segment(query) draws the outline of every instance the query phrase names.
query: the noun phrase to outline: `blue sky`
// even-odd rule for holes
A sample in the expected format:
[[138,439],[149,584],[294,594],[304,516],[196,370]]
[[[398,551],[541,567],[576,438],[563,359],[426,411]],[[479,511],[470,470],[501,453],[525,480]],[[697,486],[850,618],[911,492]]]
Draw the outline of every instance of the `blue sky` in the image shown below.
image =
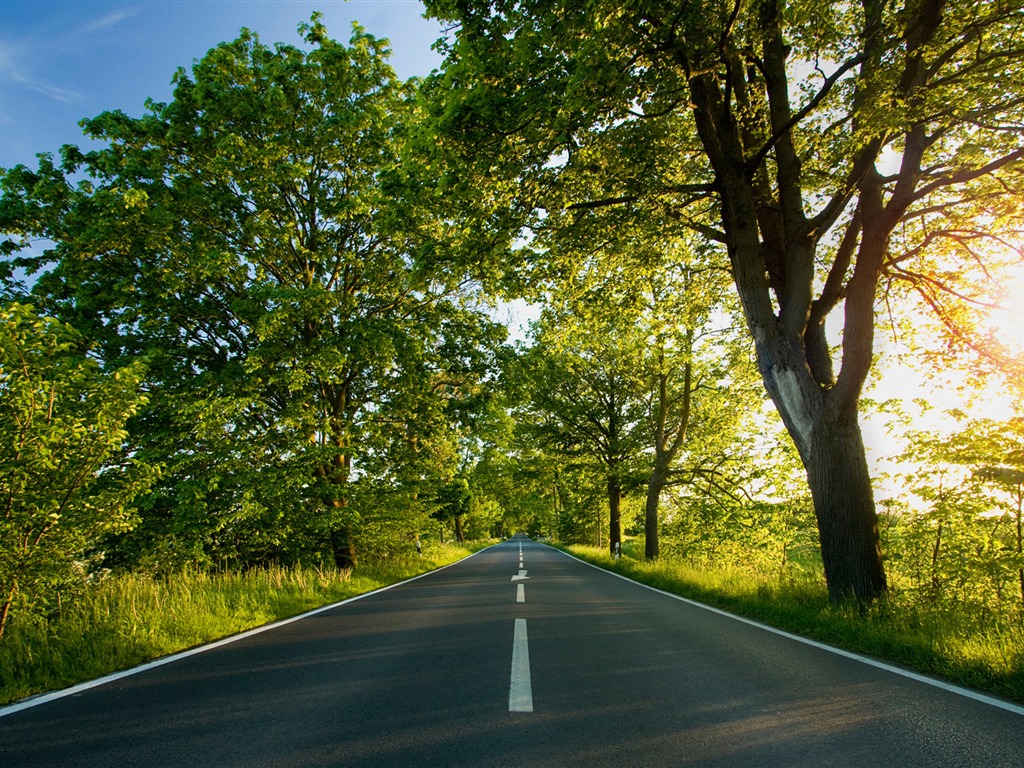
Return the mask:
[[217,43],[235,39],[243,26],[257,32],[264,44],[300,42],[296,27],[319,9],[332,37],[347,41],[354,19],[375,36],[389,39],[393,53],[390,61],[401,78],[427,74],[442,62],[431,46],[442,33],[437,21],[422,19],[424,9],[420,0],[318,0],[122,0],[0,0],[0,167],[8,168],[20,163],[35,166],[37,152],[56,152],[63,143],[86,144],[77,122],[115,108],[134,116],[145,113],[144,100],[168,101],[171,95],[171,79],[178,66],[187,68]]

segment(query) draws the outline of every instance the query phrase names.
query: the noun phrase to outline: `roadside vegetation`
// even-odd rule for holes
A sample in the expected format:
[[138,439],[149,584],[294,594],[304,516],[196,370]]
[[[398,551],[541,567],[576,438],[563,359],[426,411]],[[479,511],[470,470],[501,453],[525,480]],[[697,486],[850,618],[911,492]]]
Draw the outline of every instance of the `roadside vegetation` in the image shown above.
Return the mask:
[[575,545],[564,548],[578,558],[637,581],[795,634],[1024,704],[1024,628],[1019,621],[1000,621],[990,616],[982,620],[970,604],[929,605],[910,591],[892,589],[886,599],[862,608],[854,605],[838,606],[830,601],[820,569],[808,570],[797,566],[779,574],[738,566],[699,567],[677,560],[646,561],[637,557],[636,542],[629,542],[622,557],[614,560],[603,548]]
[[[0,670],[8,699],[77,681],[373,588],[458,556],[430,542],[484,540],[520,531],[562,543],[637,550],[614,567],[813,637],[1020,699],[1024,605],[1024,122],[1023,0],[910,3],[898,14],[885,3],[841,4],[824,14],[817,0],[709,4],[707,14],[599,0],[584,5],[426,0],[427,12],[446,22],[445,66],[425,79],[399,80],[389,62],[389,44],[357,26],[346,44],[331,38],[319,14],[299,26],[300,43],[268,45],[246,29],[175,74],[172,98],[82,121],[90,145],[38,156],[38,165],[0,169]],[[509,306],[529,306],[533,320],[516,339],[498,316]],[[418,541],[430,554],[410,561]]]
[[459,560],[474,551],[474,547],[436,544],[425,547],[422,556],[393,557],[378,563],[361,565],[358,572],[298,566],[264,568],[241,572],[211,572],[196,570],[159,578],[144,574],[126,574],[102,579],[45,616],[21,617],[11,623],[0,645],[0,705],[36,694],[63,688],[346,599],[390,585]]

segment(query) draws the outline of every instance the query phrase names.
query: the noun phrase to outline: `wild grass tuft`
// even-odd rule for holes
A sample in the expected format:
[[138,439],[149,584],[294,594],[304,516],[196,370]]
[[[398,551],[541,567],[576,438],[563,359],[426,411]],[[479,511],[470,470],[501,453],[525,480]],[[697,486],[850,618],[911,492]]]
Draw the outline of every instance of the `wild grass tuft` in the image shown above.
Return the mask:
[[886,600],[867,608],[830,604],[822,575],[806,571],[787,575],[761,573],[743,568],[697,568],[682,562],[667,560],[651,562],[625,557],[615,561],[604,550],[591,547],[574,546],[566,548],[575,556],[638,581],[797,634],[1024,704],[1024,628],[1019,622],[989,623],[979,622],[975,611],[933,607],[911,594],[894,590]]
[[353,572],[303,567],[275,567],[238,573],[183,572],[165,580],[136,574],[111,577],[96,584],[90,591],[47,619],[35,618],[12,622],[0,640],[0,703],[6,703],[45,691],[59,689],[326,605],[391,584],[455,561],[469,554],[471,549],[448,545],[427,548],[423,557],[394,558],[382,563],[361,566]]

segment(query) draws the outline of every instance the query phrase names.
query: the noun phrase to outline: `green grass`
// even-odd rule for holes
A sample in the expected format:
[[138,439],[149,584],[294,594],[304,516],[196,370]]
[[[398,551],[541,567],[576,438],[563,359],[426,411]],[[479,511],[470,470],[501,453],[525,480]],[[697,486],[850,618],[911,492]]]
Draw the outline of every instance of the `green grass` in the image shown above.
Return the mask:
[[106,579],[49,620],[31,619],[11,622],[0,641],[0,703],[6,703],[46,691],[60,689],[153,659],[196,646],[380,588],[461,559],[471,552],[470,548],[447,545],[425,549],[423,557],[393,559],[378,565],[362,565],[352,573],[298,567],[255,570],[242,573],[182,573],[166,580],[132,574]]
[[739,568],[697,569],[683,563],[663,560],[652,563],[630,557],[614,561],[603,548],[572,546],[565,549],[581,559],[665,591],[683,596],[790,632],[1024,704],[1024,629],[1019,622],[981,623],[973,613],[935,609],[895,590],[886,600],[863,611],[853,606],[835,606],[829,602],[823,579],[811,573],[788,577],[760,575]]

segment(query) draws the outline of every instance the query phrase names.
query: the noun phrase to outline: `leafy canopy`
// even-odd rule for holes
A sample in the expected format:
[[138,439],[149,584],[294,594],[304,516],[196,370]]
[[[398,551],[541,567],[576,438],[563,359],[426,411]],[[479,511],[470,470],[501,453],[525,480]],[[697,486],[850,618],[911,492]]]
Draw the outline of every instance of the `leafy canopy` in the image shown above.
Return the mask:
[[146,401],[139,389],[145,372],[140,362],[106,373],[86,353],[82,337],[65,324],[36,315],[29,305],[13,303],[0,308],[0,635],[19,592],[27,602],[45,599],[53,588],[66,583],[85,570],[82,564],[106,534],[129,529],[137,519],[130,502],[152,484],[157,472],[128,453],[126,423]]

